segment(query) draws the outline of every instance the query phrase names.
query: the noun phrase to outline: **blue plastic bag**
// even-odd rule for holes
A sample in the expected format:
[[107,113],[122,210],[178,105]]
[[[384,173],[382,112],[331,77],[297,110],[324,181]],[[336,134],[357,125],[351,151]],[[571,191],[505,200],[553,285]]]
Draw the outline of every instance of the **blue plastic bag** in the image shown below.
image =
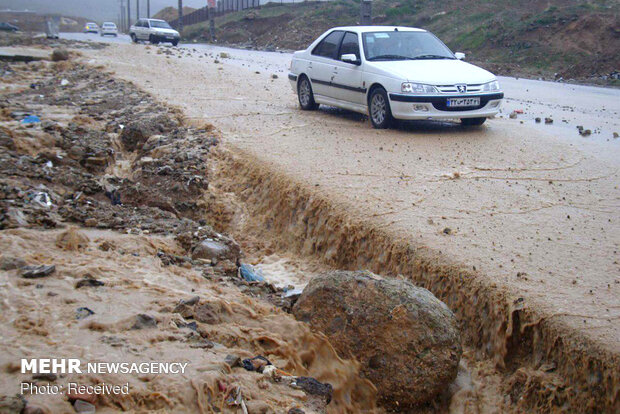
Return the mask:
[[240,274],[245,280],[249,282],[258,281],[264,281],[264,277],[258,272],[255,271],[251,265],[245,264],[241,264],[240,268],[239,269]]
[[37,123],[41,122],[39,117],[35,115],[31,115],[26,117],[21,121],[21,124],[30,124]]

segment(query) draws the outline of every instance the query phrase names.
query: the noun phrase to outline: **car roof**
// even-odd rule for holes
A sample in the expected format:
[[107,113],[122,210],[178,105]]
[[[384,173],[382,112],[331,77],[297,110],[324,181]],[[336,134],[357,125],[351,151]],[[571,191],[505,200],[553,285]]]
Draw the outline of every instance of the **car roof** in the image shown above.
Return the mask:
[[145,19],[151,21],[165,22],[165,20],[159,19]]
[[349,31],[357,33],[372,32],[397,31],[405,31],[426,32],[426,30],[417,28],[401,26],[345,26],[341,27],[335,27],[331,30],[340,30]]
[[104,22],[101,24],[106,25],[115,25],[115,23],[113,22]]
[[98,23],[92,22],[87,22],[86,25],[95,25]]

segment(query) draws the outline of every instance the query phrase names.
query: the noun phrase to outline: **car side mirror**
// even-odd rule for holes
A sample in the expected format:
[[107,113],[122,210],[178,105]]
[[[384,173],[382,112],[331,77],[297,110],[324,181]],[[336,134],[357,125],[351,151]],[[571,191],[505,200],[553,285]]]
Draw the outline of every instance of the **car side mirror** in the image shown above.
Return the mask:
[[453,55],[455,55],[456,59],[461,60],[465,60],[465,55],[466,57],[465,53],[459,52],[457,52]]
[[341,60],[344,62],[349,63],[356,65],[360,65],[362,63],[361,62],[357,57],[355,54],[344,54],[341,56]]

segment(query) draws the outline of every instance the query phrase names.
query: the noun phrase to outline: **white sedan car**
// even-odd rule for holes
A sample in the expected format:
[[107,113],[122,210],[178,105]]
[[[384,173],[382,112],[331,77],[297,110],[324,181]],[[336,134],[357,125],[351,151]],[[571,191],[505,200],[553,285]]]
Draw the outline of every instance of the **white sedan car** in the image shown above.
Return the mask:
[[497,114],[504,96],[494,74],[463,61],[464,53],[453,54],[436,36],[426,30],[404,27],[368,26],[334,28],[323,34],[305,50],[293,53],[289,78],[293,89],[297,92],[300,106],[305,110],[315,109],[321,104],[344,108],[369,115],[374,128],[388,128],[394,119],[411,120],[422,120],[460,119],[464,125],[481,125],[488,118]]
[[104,22],[101,27],[100,32],[100,34],[102,37],[106,35],[111,35],[115,37],[119,36],[118,35],[118,30],[116,24],[112,22]]

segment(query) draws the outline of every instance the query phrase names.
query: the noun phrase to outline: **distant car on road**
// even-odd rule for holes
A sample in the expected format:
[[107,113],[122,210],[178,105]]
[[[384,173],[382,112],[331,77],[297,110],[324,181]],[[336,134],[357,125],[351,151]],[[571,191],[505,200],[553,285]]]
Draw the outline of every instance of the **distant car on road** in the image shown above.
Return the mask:
[[18,27],[7,22],[0,22],[0,30],[3,31],[10,31],[14,32],[19,31],[19,28]]
[[106,35],[111,35],[115,37],[119,36],[118,35],[118,30],[116,24],[112,22],[103,22],[103,23],[100,30],[100,34],[102,37]]
[[99,31],[99,27],[96,23],[92,22],[88,22],[87,24],[86,22],[84,29],[84,33],[98,33]]
[[157,44],[161,42],[168,42],[175,46],[177,45],[180,39],[180,35],[178,31],[174,30],[166,21],[157,19],[139,19],[135,24],[130,27],[129,33],[133,42],[137,42],[140,40],[148,41],[153,44]]
[[321,104],[339,107],[369,115],[374,128],[388,128],[394,119],[411,120],[422,120],[460,119],[464,126],[482,125],[486,119],[498,113],[504,96],[495,76],[490,72],[465,62],[463,53],[453,53],[438,38],[428,31],[416,28],[384,26],[335,27],[324,33],[305,50],[293,53],[289,78],[293,89],[297,92],[300,106],[305,110],[315,109]]

